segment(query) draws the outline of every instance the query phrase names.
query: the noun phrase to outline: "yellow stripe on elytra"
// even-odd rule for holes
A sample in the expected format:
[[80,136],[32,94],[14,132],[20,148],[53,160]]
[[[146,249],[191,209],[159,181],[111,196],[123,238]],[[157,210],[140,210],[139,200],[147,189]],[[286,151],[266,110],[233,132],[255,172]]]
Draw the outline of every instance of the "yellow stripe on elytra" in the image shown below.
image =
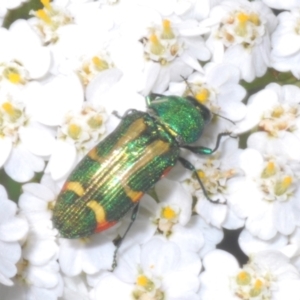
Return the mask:
[[76,195],[81,196],[84,194],[84,188],[82,186],[80,182],[66,182],[66,183],[63,189],[65,190],[69,190],[74,192]]
[[139,200],[143,193],[141,192],[132,190],[128,185],[129,180],[128,179],[135,175],[135,174],[155,158],[169,151],[170,146],[169,143],[165,142],[161,140],[156,140],[145,148],[143,153],[139,159],[139,160],[135,162],[135,163],[121,178],[121,186],[123,187],[126,194],[133,202],[135,202]]
[[[113,197],[117,193],[118,187],[123,189],[125,193],[132,202],[138,202],[144,192],[133,190],[128,184],[130,178],[132,178],[141,170],[157,157],[158,157],[170,150],[170,145],[168,142],[161,140],[155,140],[144,148],[136,149],[139,153],[137,153],[132,164],[131,164],[129,168],[125,168],[121,166],[121,162],[128,161],[129,156],[132,156],[123,149],[123,151],[115,151],[123,147],[140,136],[142,132],[146,130],[147,126],[144,122],[144,118],[139,118],[132,123],[127,129],[125,134],[119,139],[108,154],[102,157],[98,156],[96,147],[89,152],[88,156],[102,165],[98,173],[97,171],[94,175],[95,180],[93,180],[94,184],[90,186],[86,192],[88,193],[88,190],[92,190],[96,187],[113,184],[114,188],[107,191]],[[113,179],[111,176],[112,174],[117,174]],[[101,195],[106,197],[108,195]],[[115,153],[111,155],[114,151]]]
[[97,153],[97,149],[93,148],[88,154],[89,157],[94,160],[100,163],[103,163],[106,159],[106,157],[110,155],[114,150],[119,148],[125,145],[139,137],[142,132],[146,129],[146,125],[144,122],[143,118],[138,118],[140,119],[135,120],[129,127],[126,132],[117,142],[111,150],[106,156],[102,157],[100,157]]
[[94,212],[97,223],[102,223],[106,221],[106,217],[104,208],[96,201],[94,200],[90,200],[86,205]]

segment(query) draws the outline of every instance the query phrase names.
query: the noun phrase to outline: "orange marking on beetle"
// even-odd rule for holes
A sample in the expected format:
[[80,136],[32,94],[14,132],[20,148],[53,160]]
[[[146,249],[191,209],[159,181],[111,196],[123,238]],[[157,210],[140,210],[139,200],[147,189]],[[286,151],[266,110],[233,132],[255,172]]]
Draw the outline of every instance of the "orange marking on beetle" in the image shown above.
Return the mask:
[[163,173],[162,172],[161,178],[165,177],[170,171],[173,167],[171,165],[170,167],[166,168]]
[[69,190],[74,192],[76,195],[81,196],[84,194],[84,189],[81,184],[80,182],[66,182],[63,187],[62,190],[63,191]]
[[143,196],[144,192],[136,191],[132,190],[129,186],[125,186],[123,187],[126,194],[131,200],[133,202],[138,202],[141,198]]
[[91,209],[92,209],[95,215],[96,220],[97,224],[96,228],[94,232],[100,232],[105,230],[111,227],[116,224],[116,221],[112,221],[110,222],[106,220],[106,216],[104,208],[95,200],[91,200],[85,205]]
[[91,149],[87,155],[89,157],[93,160],[97,161],[101,159],[100,158],[97,153],[96,147],[95,147]]
[[99,232],[104,231],[111,227],[117,223],[117,221],[110,221],[112,222],[104,221],[106,222],[98,223],[97,222],[97,226],[94,232],[96,233]]

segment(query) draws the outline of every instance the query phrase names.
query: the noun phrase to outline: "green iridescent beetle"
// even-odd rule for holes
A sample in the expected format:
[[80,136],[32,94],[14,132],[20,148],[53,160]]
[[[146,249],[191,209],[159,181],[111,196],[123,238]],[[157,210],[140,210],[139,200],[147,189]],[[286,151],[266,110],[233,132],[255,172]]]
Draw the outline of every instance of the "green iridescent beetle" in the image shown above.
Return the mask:
[[[214,149],[199,146],[195,147],[189,145],[199,139],[206,125],[211,120],[211,113],[207,108],[192,97],[167,96],[152,94],[146,98],[148,111],[144,112],[131,109],[121,119],[119,126],[85,156],[69,176],[60,193],[54,208],[53,217],[54,226],[58,229],[61,237],[72,239],[87,237],[94,233],[103,231],[114,225],[133,207],[132,220],[124,235],[117,246],[117,250],[136,217],[140,198],[175,165],[177,161],[181,162],[185,168],[195,172],[196,177],[206,197],[210,200],[200,179],[193,165],[188,161],[180,156],[180,148],[185,148],[195,153],[202,154],[211,154],[217,150],[222,136],[230,133],[222,133],[218,135],[216,145]],[[115,251],[114,264],[115,264],[116,253]]]

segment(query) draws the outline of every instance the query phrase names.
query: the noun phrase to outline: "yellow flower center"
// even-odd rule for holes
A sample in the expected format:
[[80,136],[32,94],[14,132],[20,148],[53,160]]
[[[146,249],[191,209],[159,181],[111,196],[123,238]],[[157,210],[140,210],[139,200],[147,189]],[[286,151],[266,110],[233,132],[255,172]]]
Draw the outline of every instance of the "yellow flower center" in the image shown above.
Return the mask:
[[40,9],[36,11],[36,13],[37,17],[43,21],[48,24],[51,24],[51,19],[45,11],[46,10]]
[[272,176],[275,175],[276,171],[275,165],[274,162],[268,162],[267,166],[266,167],[263,171],[262,174],[262,178],[267,178]]
[[292,183],[292,177],[290,176],[285,176],[282,181],[277,182],[275,186],[275,193],[278,197],[279,196],[285,193]]
[[148,291],[152,291],[155,287],[153,282],[150,280],[149,279],[149,278],[144,275],[141,275],[137,277],[137,279],[136,284]]
[[161,55],[164,51],[165,50],[163,46],[160,42],[156,35],[155,34],[151,34],[149,39],[151,44],[151,52],[156,55]]
[[277,107],[273,110],[272,115],[274,118],[278,118],[282,116],[284,112],[284,109],[280,106]]
[[248,272],[244,271],[241,271],[237,276],[236,278],[237,284],[242,285],[246,285],[250,283],[251,281],[251,276]]
[[206,176],[204,171],[200,170],[198,170],[197,173],[200,179],[204,179]]
[[97,56],[94,56],[92,59],[92,61],[95,66],[99,71],[102,70],[108,69],[108,67],[109,67],[107,62],[106,61],[101,59]]
[[11,103],[7,102],[6,102],[2,104],[2,108],[4,111],[9,117],[12,122],[17,121],[15,120],[19,119],[22,114],[22,112],[21,110],[14,107]]
[[175,218],[176,217],[176,213],[171,207],[167,206],[168,207],[165,207],[162,209],[161,216],[166,219],[171,220]]
[[263,286],[263,282],[259,279],[257,279],[254,284],[253,288],[250,291],[251,298],[252,297],[256,297],[262,292]]
[[200,103],[204,104],[206,103],[208,99],[210,94],[208,89],[204,88],[202,89],[197,93],[195,97]]
[[173,39],[175,36],[172,30],[171,26],[171,22],[168,20],[163,20],[162,24],[163,26],[163,30],[161,36],[162,39]]
[[88,123],[88,124],[91,128],[96,129],[100,127],[103,123],[102,117],[98,115],[99,116],[95,116],[89,119],[87,123]]
[[74,139],[78,139],[80,135],[82,130],[81,131],[81,127],[76,124],[70,124],[68,129],[68,133],[70,137]]

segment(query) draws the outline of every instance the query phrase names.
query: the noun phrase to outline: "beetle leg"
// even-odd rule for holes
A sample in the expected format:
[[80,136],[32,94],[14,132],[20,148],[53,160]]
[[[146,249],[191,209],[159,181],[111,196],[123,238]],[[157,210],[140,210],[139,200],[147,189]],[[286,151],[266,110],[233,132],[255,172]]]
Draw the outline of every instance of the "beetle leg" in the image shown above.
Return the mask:
[[124,119],[127,115],[131,114],[137,111],[136,109],[128,109],[128,111],[127,109],[122,117],[117,111],[113,111],[112,114],[116,116],[116,117],[120,119]]
[[160,97],[165,97],[165,95],[154,93],[149,94],[145,99],[146,99],[146,105],[149,106],[150,106],[151,102],[157,98]]
[[201,146],[183,146],[181,147],[189,150],[192,152],[197,154],[210,155],[217,151],[217,150],[219,147],[221,140],[222,137],[225,136],[231,136],[231,133],[229,132],[226,132],[218,134],[216,144],[214,149],[209,148]]
[[135,206],[132,211],[130,224],[128,226],[123,236],[118,240],[116,244],[116,248],[114,252],[112,267],[112,271],[116,268],[117,264],[117,253],[119,249],[120,248],[122,243],[130,229],[136,219],[138,213],[139,203],[139,201]]
[[220,203],[219,200],[220,199],[214,200],[212,200],[208,195],[204,185],[201,180],[201,179],[198,174],[196,169],[193,164],[192,164],[187,160],[185,158],[179,157],[178,159],[185,168],[191,171],[193,171],[196,177],[196,178],[200,185],[203,191],[203,193],[207,200],[213,203],[222,204],[226,204],[224,203]]

